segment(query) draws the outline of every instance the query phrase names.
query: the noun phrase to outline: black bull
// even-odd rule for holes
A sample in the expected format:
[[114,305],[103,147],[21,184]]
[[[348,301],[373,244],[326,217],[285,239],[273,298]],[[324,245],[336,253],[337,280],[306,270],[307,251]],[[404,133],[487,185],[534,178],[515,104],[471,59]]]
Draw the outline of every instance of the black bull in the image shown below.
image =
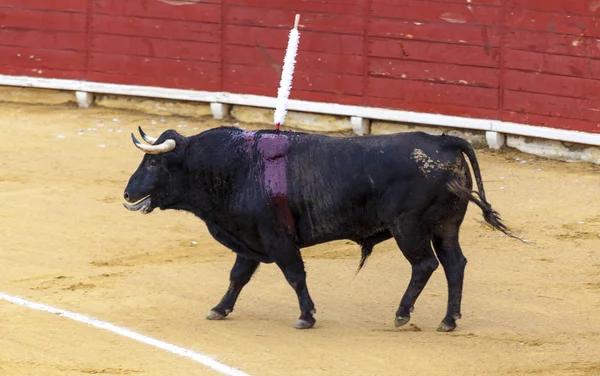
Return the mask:
[[[408,322],[416,300],[441,261],[448,284],[447,312],[437,330],[452,331],[460,317],[464,270],[467,262],[459,244],[459,230],[470,200],[479,206],[487,223],[509,236],[513,236],[487,201],[475,153],[468,142],[458,137],[430,135],[420,132],[381,136],[331,137],[294,132],[266,131],[250,132],[231,127],[220,127],[187,138],[170,129],[154,140],[140,130],[143,139],[152,145],[141,144],[132,133],[135,145],[146,153],[139,167],[131,177],[124,194],[128,209],[149,213],[155,208],[187,210],[203,220],[214,239],[238,254],[230,274],[230,285],[222,299],[206,317],[210,319],[223,319],[231,312],[240,293],[261,262],[276,263],[297,295],[301,312],[296,328],[311,328],[315,323],[315,307],[307,289],[306,275],[300,249],[333,240],[350,239],[362,247],[361,268],[376,244],[393,237],[412,268],[412,276],[396,313],[395,325],[400,326]],[[473,191],[470,170],[464,156],[469,157],[478,191]]]

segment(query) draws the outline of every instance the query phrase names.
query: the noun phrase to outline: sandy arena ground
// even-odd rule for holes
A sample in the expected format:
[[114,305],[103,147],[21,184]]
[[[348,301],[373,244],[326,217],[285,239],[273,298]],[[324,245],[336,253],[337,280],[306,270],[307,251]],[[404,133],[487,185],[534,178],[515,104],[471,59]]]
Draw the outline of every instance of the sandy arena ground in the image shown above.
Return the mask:
[[[157,116],[98,108],[83,110],[71,107],[1,104],[0,123],[3,134],[0,151],[0,292],[63,308],[129,328],[170,343],[213,356],[220,361],[254,375],[600,375],[600,166],[549,161],[518,153],[477,151],[489,200],[511,226],[534,244],[524,245],[482,226],[480,211],[472,204],[461,233],[463,250],[468,259],[462,317],[455,332],[447,334],[434,331],[446,311],[446,284],[442,268],[437,270],[417,303],[410,326],[397,330],[393,325],[394,314],[409,277],[409,265],[391,240],[377,247],[364,270],[355,277],[360,252],[357,246],[338,241],[304,250],[310,290],[317,307],[317,326],[304,332],[293,328],[298,312],[296,297],[275,265],[264,265],[243,292],[233,314],[223,322],[208,322],[203,316],[219,301],[227,286],[234,255],[211,238],[200,220],[186,213],[156,211],[148,216],[128,212],[121,206],[123,189],[143,155],[132,144],[129,135],[140,124],[153,136],[170,127],[192,135],[220,122]],[[102,330],[60,317],[0,301],[0,375],[27,375],[218,375],[198,363]]]

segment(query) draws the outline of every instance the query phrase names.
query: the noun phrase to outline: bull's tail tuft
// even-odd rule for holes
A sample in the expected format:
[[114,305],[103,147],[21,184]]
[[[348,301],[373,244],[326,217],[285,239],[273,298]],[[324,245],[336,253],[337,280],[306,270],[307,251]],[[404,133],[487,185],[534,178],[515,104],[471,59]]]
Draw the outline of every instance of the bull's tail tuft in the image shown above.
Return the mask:
[[471,144],[465,140],[458,137],[448,136],[443,140],[451,147],[459,148],[468,158],[473,170],[477,191],[473,191],[463,186],[457,181],[451,181],[448,185],[449,190],[458,196],[473,202],[481,208],[486,223],[493,228],[498,230],[510,237],[527,243],[528,242],[512,233],[509,229],[502,221],[498,212],[495,211],[487,201],[478,162],[473,148]]
[[510,229],[503,223],[499,213],[495,211],[485,198],[479,192],[470,190],[459,183],[459,182],[455,180],[447,184],[449,189],[449,190],[458,196],[473,202],[483,211],[483,216],[487,224],[493,228],[500,231],[510,237],[522,241],[526,243],[526,241],[512,233]]
[[366,262],[368,258],[371,254],[374,248],[373,244],[368,243],[366,244],[362,244],[361,247],[361,259],[359,263],[358,270],[357,268],[356,275],[362,269]]

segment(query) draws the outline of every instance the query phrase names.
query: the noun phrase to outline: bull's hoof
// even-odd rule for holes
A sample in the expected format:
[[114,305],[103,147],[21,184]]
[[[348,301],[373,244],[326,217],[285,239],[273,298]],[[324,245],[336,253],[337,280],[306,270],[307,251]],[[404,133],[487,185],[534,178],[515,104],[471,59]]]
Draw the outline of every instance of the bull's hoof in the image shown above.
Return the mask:
[[296,322],[295,327],[297,329],[309,329],[313,327],[315,325],[316,321],[317,320],[312,319],[311,321],[303,319],[300,319]]
[[398,327],[402,326],[406,324],[410,321],[410,316],[406,317],[397,316],[394,323],[396,327]]
[[438,327],[437,331],[440,332],[449,332],[453,331],[456,327],[457,326],[456,323],[452,322],[453,323],[448,323],[444,321],[442,321]]
[[224,315],[216,311],[212,310],[206,315],[206,319],[211,320],[222,320],[228,315]]

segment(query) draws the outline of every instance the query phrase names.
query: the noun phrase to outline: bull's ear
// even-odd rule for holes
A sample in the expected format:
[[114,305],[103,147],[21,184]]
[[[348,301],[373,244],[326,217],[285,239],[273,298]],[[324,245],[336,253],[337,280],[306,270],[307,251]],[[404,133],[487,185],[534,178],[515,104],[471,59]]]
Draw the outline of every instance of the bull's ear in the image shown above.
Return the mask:
[[158,145],[145,145],[139,142],[135,137],[133,133],[131,135],[134,145],[139,149],[143,151],[148,154],[161,154],[166,153],[172,150],[176,147],[176,142],[172,139],[167,139],[162,143]]
[[142,130],[141,126],[138,126],[138,129],[141,136],[145,141],[151,144],[153,144],[158,140],[148,135]]

